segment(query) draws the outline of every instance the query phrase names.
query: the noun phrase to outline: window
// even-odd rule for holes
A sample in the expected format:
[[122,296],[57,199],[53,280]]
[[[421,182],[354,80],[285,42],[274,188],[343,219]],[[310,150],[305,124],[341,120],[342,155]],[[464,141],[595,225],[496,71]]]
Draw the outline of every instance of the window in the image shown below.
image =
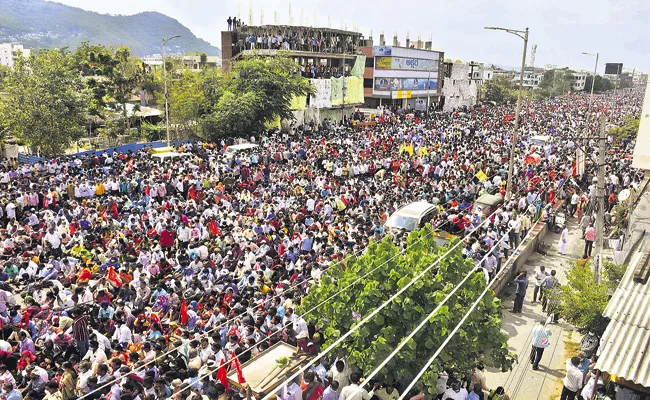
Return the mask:
[[367,57],[365,63],[365,67],[370,68],[374,67],[374,57]]

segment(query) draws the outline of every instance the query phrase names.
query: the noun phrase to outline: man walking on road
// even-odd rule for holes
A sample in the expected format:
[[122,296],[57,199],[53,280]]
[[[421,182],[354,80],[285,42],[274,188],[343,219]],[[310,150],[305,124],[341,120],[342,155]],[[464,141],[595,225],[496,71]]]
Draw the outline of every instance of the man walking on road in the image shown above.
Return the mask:
[[546,326],[546,321],[542,319],[537,326],[533,329],[532,336],[532,348],[530,356],[530,361],[532,365],[532,370],[539,370],[539,363],[542,357],[545,348],[547,348],[550,344],[549,338],[552,334],[551,330]]
[[540,266],[539,271],[535,273],[536,283],[536,287],[535,285],[533,296],[533,301],[531,302],[535,303],[537,300],[538,293],[539,294],[540,302],[542,298],[540,291],[541,286],[542,282],[548,275],[548,274],[545,270],[545,266]]
[[593,242],[595,241],[596,235],[595,229],[592,223],[585,231],[584,237],[585,241],[585,248],[583,256],[583,260],[589,257],[591,257],[591,253],[593,248]]
[[528,286],[528,279],[525,271],[521,271],[514,281],[516,284],[516,295],[512,312],[517,313],[521,313],[525,296],[526,290]]
[[564,385],[561,394],[560,400],[575,400],[577,392],[582,388],[583,382],[583,374],[578,367],[580,365],[580,361],[579,357],[572,357],[570,361],[570,365],[567,371],[566,377],[564,379]]
[[556,277],[556,270],[552,270],[550,276],[545,277],[542,281],[540,287],[541,285],[541,296],[543,297],[542,302],[542,311],[545,312],[547,307],[549,295],[553,292],[552,289],[558,284],[558,280]]

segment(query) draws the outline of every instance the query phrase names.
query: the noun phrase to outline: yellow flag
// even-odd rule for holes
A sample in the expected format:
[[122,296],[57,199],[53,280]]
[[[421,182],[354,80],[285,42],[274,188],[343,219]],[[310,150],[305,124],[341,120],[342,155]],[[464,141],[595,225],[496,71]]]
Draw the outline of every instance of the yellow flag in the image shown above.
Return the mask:
[[479,181],[483,182],[483,181],[487,180],[488,177],[487,176],[481,169],[475,176],[479,179]]

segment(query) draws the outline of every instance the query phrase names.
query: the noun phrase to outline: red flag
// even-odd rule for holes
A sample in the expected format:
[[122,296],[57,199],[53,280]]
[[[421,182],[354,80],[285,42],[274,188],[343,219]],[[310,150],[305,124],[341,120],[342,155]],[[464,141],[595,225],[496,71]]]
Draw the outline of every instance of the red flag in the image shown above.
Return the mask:
[[27,312],[25,312],[22,317],[20,322],[19,323],[19,327],[22,329],[24,329],[28,327],[29,325],[29,313]]
[[186,325],[187,324],[188,314],[188,309],[187,304],[185,299],[183,299],[180,307],[181,323],[182,325]]
[[113,202],[110,208],[111,214],[111,216],[115,219],[119,219],[119,214],[116,202]]
[[232,353],[233,357],[232,358],[232,364],[236,370],[237,374],[238,383],[241,384],[246,383],[246,381],[243,375],[240,363],[239,362],[238,357],[233,354],[235,353]]
[[217,374],[217,378],[222,385],[228,390],[229,385],[228,384],[227,374],[225,362],[225,359],[222,359],[221,362],[220,366],[218,369]]
[[115,286],[119,288],[121,285],[121,281],[119,277],[112,266],[108,268],[107,277],[107,279],[111,281]]
[[213,236],[221,236],[221,234],[214,220],[211,220],[209,226],[210,231]]

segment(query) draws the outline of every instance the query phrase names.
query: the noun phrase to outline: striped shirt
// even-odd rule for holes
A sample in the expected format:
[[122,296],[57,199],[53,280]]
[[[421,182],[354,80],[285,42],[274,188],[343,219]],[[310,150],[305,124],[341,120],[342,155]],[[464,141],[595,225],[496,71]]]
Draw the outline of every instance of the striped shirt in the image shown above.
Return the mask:
[[73,332],[74,338],[78,341],[89,341],[89,316],[81,316],[80,318],[76,319],[73,325]]

